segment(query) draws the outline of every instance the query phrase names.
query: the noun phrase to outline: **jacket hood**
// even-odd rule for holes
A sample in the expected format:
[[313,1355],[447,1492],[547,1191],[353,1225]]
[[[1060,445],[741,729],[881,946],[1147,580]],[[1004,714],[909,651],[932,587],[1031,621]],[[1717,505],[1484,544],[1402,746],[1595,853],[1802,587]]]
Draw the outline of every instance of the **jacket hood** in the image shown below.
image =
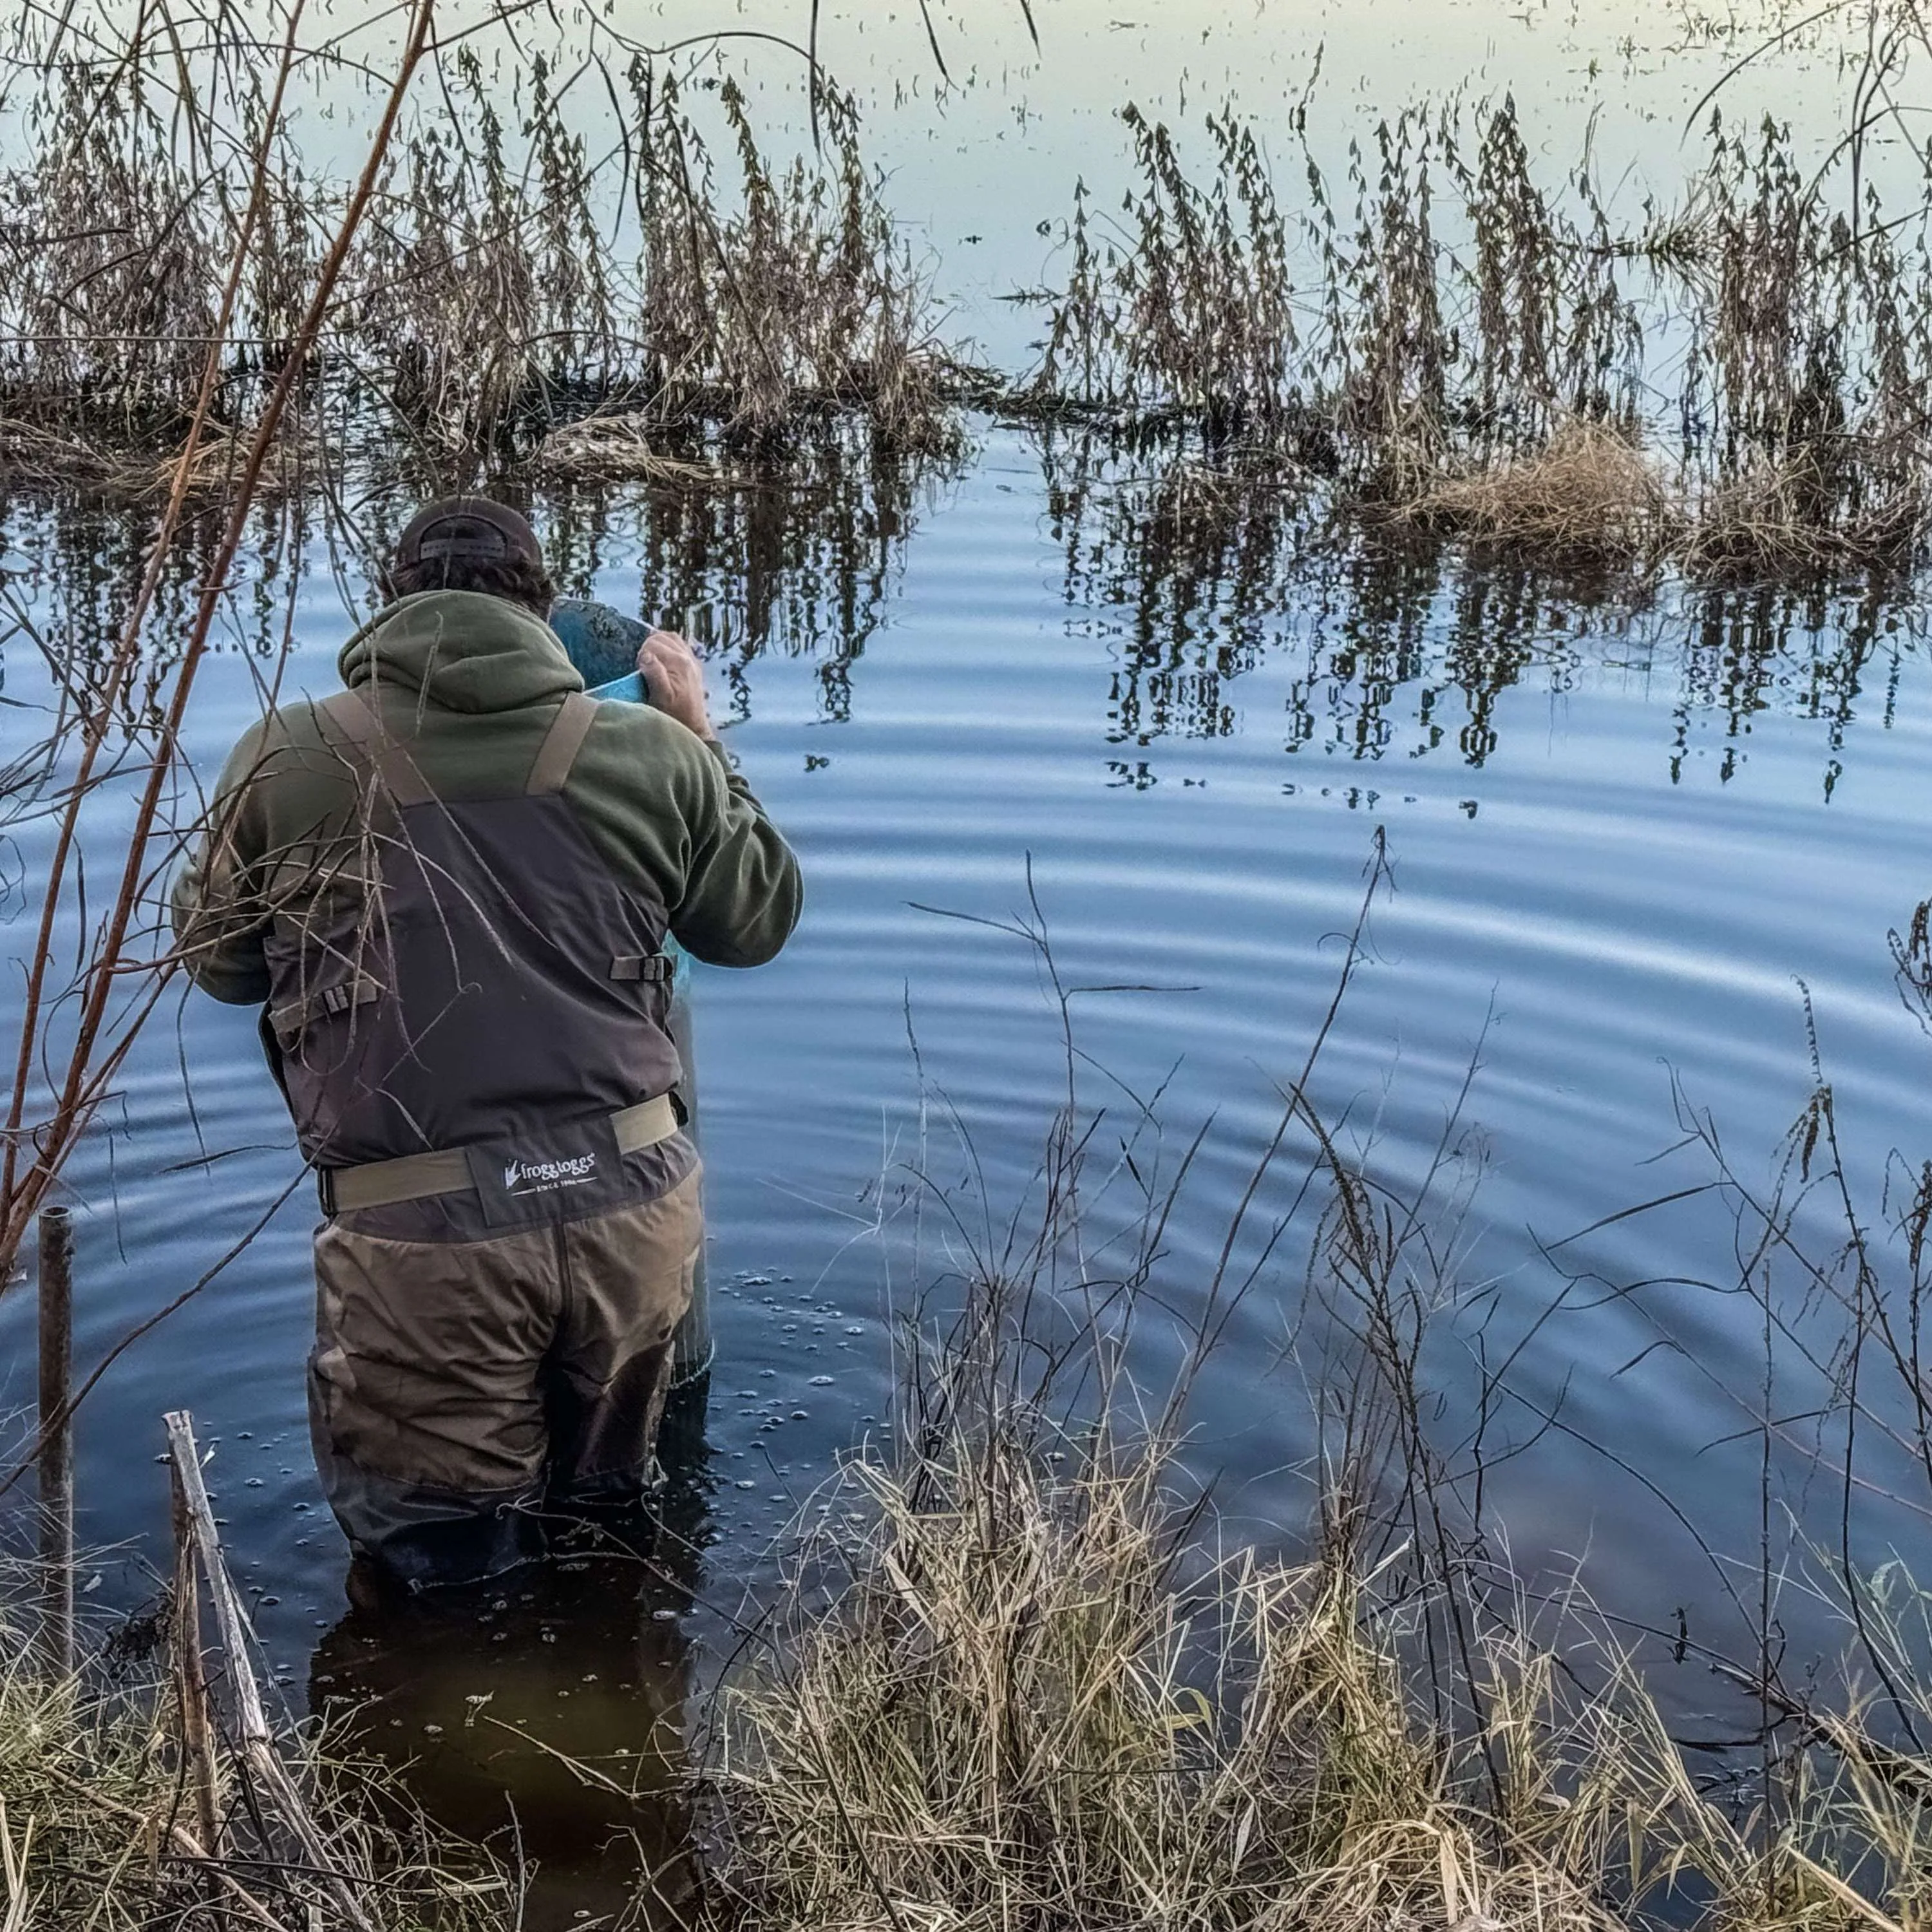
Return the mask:
[[508,710],[554,700],[583,688],[583,680],[550,627],[524,608],[500,598],[474,591],[436,590],[407,596],[389,604],[348,640],[338,660],[344,685],[406,689],[439,708],[472,714]]

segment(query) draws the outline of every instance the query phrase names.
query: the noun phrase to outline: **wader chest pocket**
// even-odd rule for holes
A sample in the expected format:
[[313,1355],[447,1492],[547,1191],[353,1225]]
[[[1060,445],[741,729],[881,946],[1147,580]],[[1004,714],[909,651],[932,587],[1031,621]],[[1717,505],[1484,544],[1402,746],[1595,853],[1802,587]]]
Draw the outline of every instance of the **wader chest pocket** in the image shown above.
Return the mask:
[[486,1220],[495,1226],[525,1225],[574,1219],[614,1209],[634,1198],[634,1187],[624,1173],[623,1157],[608,1114],[565,1124],[546,1122],[530,1129],[468,1145],[464,1152]]

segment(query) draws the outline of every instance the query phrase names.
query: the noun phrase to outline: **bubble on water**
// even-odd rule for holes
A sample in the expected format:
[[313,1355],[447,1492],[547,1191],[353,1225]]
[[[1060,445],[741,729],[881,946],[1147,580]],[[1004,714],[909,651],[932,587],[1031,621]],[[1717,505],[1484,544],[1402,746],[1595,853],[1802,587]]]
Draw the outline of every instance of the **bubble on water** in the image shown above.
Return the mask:
[[735,1486],[740,1490],[749,1491],[755,1487],[754,1480],[749,1479],[740,1479],[736,1481]]
[[246,1480],[244,1486],[253,1488],[258,1488],[264,1486],[264,1479],[258,1478],[250,1478]]
[[822,1374],[811,1378],[811,1385],[815,1387],[830,1387],[834,1384],[836,1378],[832,1376]]
[[653,1621],[661,1622],[670,1622],[676,1621],[678,1613],[673,1609],[666,1607],[656,1610],[652,1614]]
[[866,1331],[862,1324],[854,1324],[847,1326],[844,1332],[849,1336],[856,1336],[863,1335]]
[[272,1608],[278,1606],[281,1600],[278,1597],[273,1595],[265,1595],[261,1599],[261,1608]]
[[802,1420],[808,1419],[808,1412],[802,1408],[795,1408],[790,1412],[790,1420]]
[[760,1371],[761,1377],[766,1379],[775,1378],[777,1372],[775,1369],[768,1368]]
[[438,1736],[442,1734],[443,1726],[437,1723],[425,1723],[422,1727],[424,1735],[433,1736]]

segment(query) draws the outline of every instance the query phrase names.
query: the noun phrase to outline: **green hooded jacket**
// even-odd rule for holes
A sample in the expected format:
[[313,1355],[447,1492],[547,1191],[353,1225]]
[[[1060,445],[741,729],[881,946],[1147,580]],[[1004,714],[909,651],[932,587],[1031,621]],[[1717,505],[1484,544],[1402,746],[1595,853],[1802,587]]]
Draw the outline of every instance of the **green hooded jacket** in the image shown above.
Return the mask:
[[[654,708],[615,701],[603,705],[573,764],[563,794],[599,852],[620,877],[640,880],[663,899],[676,942],[696,958],[718,965],[755,966],[776,956],[797,922],[802,892],[796,860],[722,748]],[[562,700],[584,683],[548,626],[510,602],[474,592],[435,591],[398,599],[349,640],[338,658],[342,680],[370,704],[436,795],[454,801],[518,795]],[[197,986],[226,1003],[261,1004],[271,993],[263,944],[278,911],[304,897],[304,880],[328,870],[326,854],[353,845],[364,806],[360,788],[305,700],[282,706],[244,734],[223,770],[204,837],[173,884],[172,912],[182,961]]]

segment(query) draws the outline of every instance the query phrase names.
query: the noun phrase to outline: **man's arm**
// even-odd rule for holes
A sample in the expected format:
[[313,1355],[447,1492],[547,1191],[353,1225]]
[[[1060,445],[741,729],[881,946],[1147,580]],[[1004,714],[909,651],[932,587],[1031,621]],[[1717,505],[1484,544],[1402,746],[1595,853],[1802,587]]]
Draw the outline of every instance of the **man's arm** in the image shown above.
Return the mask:
[[687,642],[662,630],[651,634],[639,651],[638,662],[652,705],[700,739],[709,754],[696,774],[698,795],[686,808],[692,838],[680,897],[668,908],[673,934],[685,950],[706,964],[755,966],[776,957],[795,927],[802,905],[802,882],[796,858],[718,742],[708,717],[701,666]]
[[260,774],[268,722],[266,720],[246,733],[224,766],[200,837],[171,888],[171,909],[179,958],[196,986],[219,1000],[236,1004],[261,1004],[269,997],[270,986],[262,942],[270,922],[270,910],[260,888],[260,813],[251,807],[252,781]]

